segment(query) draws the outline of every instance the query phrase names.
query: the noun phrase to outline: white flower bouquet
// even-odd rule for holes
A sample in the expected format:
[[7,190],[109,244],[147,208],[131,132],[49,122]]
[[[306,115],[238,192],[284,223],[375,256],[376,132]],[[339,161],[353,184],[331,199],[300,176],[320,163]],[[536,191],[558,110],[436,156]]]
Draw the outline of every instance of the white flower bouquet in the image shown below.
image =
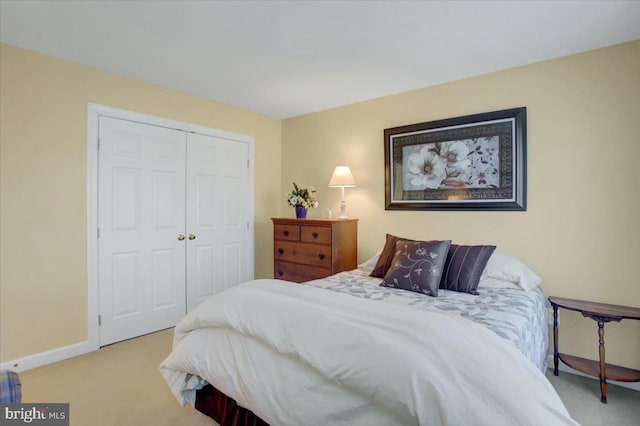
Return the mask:
[[312,208],[318,208],[318,202],[315,195],[316,191],[314,187],[302,188],[297,186],[296,182],[293,182],[294,189],[287,196],[287,200],[289,205],[293,207],[303,207],[307,209]]

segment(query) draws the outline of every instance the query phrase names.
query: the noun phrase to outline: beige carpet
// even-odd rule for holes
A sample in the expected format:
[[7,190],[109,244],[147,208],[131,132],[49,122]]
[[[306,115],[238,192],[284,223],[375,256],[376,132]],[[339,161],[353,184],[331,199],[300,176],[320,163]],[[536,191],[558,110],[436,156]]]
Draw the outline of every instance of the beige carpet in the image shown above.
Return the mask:
[[[173,333],[171,329],[108,346],[90,354],[25,372],[20,374],[24,402],[70,402],[70,424],[79,426],[88,425],[155,425],[177,426],[182,425],[216,425],[213,421],[188,406],[181,408],[158,371],[159,363],[170,353]],[[599,399],[599,387],[597,381],[562,372],[559,377],[554,377],[549,369],[547,376],[555,387],[572,416],[584,426],[638,426],[640,422],[640,392],[613,385],[608,386],[608,404],[600,404]]]
[[217,425],[211,419],[198,412],[190,406],[181,407],[171,392],[158,370],[160,363],[171,351],[173,329],[169,329],[105,347],[95,352],[40,368],[20,373],[22,385],[23,402],[70,402],[70,424],[79,426],[90,425],[159,425],[173,426],[182,425]]
[[560,396],[567,409],[574,419],[584,426],[640,426],[640,392],[623,387],[607,383],[607,404],[600,403],[600,388],[598,380],[567,373],[561,371],[558,377],[553,376],[552,370],[548,369],[546,375]]

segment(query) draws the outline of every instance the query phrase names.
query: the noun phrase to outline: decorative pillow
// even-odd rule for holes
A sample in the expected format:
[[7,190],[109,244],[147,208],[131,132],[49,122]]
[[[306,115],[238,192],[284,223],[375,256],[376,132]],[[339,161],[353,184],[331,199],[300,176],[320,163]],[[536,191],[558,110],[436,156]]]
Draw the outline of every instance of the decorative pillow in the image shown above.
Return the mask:
[[507,281],[516,284],[521,288],[525,290],[529,290],[535,287],[541,283],[542,279],[523,263],[514,257],[495,251],[489,259],[482,275],[481,280],[489,278],[502,281]]
[[484,269],[496,246],[481,245],[475,246],[470,246],[456,245],[452,244],[449,249],[443,271],[442,277],[439,288],[478,295],[477,288]]
[[386,234],[386,242],[381,254],[373,270],[369,275],[373,277],[384,278],[390,266],[396,251],[396,243],[399,241],[415,241],[407,239],[394,236],[390,234]]
[[409,241],[401,240],[396,243],[396,251],[391,264],[383,280],[382,286],[402,289],[425,294],[431,296],[437,296],[442,270],[451,241]]

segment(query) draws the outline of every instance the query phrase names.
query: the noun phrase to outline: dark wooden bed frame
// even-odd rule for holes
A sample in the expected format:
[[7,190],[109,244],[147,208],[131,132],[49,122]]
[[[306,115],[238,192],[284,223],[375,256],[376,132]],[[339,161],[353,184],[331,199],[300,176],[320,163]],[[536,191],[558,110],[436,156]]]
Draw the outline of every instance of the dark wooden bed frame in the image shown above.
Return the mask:
[[270,426],[251,411],[238,405],[236,401],[209,384],[196,392],[195,408],[199,411],[213,419],[222,426]]

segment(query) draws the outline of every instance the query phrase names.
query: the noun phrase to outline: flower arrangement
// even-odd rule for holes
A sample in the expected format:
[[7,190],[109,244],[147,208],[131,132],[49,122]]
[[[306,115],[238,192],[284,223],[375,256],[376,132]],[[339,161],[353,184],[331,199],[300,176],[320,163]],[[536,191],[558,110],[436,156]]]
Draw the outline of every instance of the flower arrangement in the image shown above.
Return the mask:
[[302,188],[298,187],[294,181],[293,183],[294,189],[287,196],[287,200],[289,205],[293,207],[302,207],[307,209],[312,208],[318,207],[318,202],[315,195],[316,189],[311,186],[307,188]]

